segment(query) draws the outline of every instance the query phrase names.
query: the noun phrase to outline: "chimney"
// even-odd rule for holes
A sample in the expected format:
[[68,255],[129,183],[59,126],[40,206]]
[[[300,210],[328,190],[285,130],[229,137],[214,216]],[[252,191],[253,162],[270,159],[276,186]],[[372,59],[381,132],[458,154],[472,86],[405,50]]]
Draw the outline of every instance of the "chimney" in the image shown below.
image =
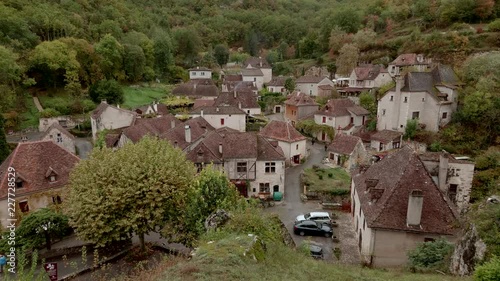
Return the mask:
[[106,99],[102,99],[101,102],[102,103],[107,104],[107,100]]
[[193,89],[196,90],[197,86],[196,82],[195,84],[194,82]]
[[175,126],[175,120],[171,120],[171,128],[174,128]]
[[222,143],[219,143],[219,152],[222,156],[223,151],[222,147]]
[[396,77],[396,87],[395,89],[397,94],[398,94],[402,91],[401,90],[404,86],[404,77],[400,75],[399,75],[397,76]]
[[203,117],[204,117],[204,113],[203,110],[204,109],[200,110],[200,116]]
[[217,106],[216,108],[216,112],[219,112],[219,108]]
[[410,226],[420,226],[421,220],[422,211],[423,203],[423,192],[420,190],[414,189],[416,190],[412,190],[410,195],[409,196],[407,215],[407,225]]
[[154,102],[153,107],[154,110],[157,114],[158,110],[158,103],[156,102]]
[[242,106],[241,102],[238,102],[238,108],[241,109],[242,107]]
[[191,134],[190,127],[189,125],[185,125],[185,140],[187,143],[191,143]]
[[234,98],[237,98],[237,95],[236,90],[233,90],[233,94]]
[[446,152],[440,154],[439,159],[438,181],[438,186],[442,192],[446,192],[446,185],[448,170],[449,154]]

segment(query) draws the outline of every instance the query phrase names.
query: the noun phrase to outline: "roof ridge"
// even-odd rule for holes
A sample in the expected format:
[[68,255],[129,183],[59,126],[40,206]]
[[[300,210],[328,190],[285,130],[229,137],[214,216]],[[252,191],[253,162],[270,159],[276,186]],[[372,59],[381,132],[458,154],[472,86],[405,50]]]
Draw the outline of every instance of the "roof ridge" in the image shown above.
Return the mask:
[[[11,152],[12,157],[9,160],[9,162],[7,168],[12,167],[13,159],[15,159],[15,155],[16,155],[19,149],[20,145],[24,144],[22,143],[18,143],[18,144],[14,150],[15,151]],[[6,178],[7,177],[3,176],[1,182],[0,181],[0,186],[2,187],[5,185],[3,185]],[[10,157],[10,156],[11,155],[7,156]]]

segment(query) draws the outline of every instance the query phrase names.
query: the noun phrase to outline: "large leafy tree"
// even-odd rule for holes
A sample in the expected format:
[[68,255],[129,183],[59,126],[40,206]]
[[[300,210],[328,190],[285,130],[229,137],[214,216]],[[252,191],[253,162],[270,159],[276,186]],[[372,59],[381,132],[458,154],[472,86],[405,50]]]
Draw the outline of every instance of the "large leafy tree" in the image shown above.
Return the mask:
[[104,100],[111,104],[119,104],[123,102],[123,94],[124,96],[123,90],[120,84],[115,80],[101,80],[91,86],[89,90],[89,95],[93,101],[97,103]]
[[105,148],[94,150],[88,160],[80,162],[71,173],[65,204],[65,209],[70,218],[70,225],[74,227],[78,236],[82,239],[93,242],[100,246],[116,241],[130,238],[135,233],[138,237],[144,250],[144,235],[163,227],[166,221],[177,221],[182,217],[186,207],[191,183],[195,174],[194,165],[187,160],[184,153],[163,140],[147,137],[135,144],[130,143],[116,151]]
[[158,32],[160,33],[156,34],[153,40],[154,44],[154,49],[155,65],[156,71],[159,75],[166,76],[169,74],[171,68],[174,64],[174,56],[173,58],[174,49],[171,38],[168,34],[163,32]]
[[142,48],[136,45],[124,44],[124,67],[125,73],[129,81],[136,82],[142,79],[143,77],[146,65],[146,58]]
[[123,78],[123,72],[122,74],[124,47],[111,35],[107,33],[95,46],[95,51],[100,57],[100,66],[103,73],[107,79],[118,79],[118,80]]
[[52,242],[54,239],[63,237],[69,234],[71,230],[68,224],[68,217],[63,214],[47,208],[43,208],[33,212],[24,218],[23,218],[19,227],[17,230],[17,234],[22,240],[23,246],[30,248],[37,248],[45,244],[46,249],[50,251]]
[[214,55],[217,62],[220,66],[226,65],[229,59],[229,52],[228,48],[224,45],[223,44],[219,44],[215,46],[214,51]]
[[339,54],[340,53],[336,61],[337,71],[337,73],[343,75],[348,76],[356,66],[358,61],[359,55],[359,51],[358,47],[354,44],[346,44],[341,47]]

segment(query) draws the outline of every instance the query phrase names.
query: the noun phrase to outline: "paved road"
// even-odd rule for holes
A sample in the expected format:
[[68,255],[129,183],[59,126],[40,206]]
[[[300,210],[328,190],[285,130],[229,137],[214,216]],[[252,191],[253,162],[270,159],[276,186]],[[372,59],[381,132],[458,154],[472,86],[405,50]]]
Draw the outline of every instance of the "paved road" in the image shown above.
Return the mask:
[[269,120],[284,121],[285,121],[285,119],[283,113],[277,113],[273,114],[267,115],[266,116]]
[[93,146],[89,139],[85,138],[75,138],[75,145],[77,148],[79,155],[79,156],[81,159],[85,159],[87,158],[89,153],[92,151],[93,147]]

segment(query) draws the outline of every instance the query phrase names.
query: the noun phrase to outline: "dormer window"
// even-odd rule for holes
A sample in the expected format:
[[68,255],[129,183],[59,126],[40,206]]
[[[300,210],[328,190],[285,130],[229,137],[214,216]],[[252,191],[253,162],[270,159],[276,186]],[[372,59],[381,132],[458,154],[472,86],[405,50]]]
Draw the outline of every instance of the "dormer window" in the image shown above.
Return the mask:
[[18,178],[16,180],[16,188],[23,188],[24,186],[24,181],[22,179]]
[[52,175],[49,177],[49,181],[51,182],[55,182],[56,180],[56,175]]

